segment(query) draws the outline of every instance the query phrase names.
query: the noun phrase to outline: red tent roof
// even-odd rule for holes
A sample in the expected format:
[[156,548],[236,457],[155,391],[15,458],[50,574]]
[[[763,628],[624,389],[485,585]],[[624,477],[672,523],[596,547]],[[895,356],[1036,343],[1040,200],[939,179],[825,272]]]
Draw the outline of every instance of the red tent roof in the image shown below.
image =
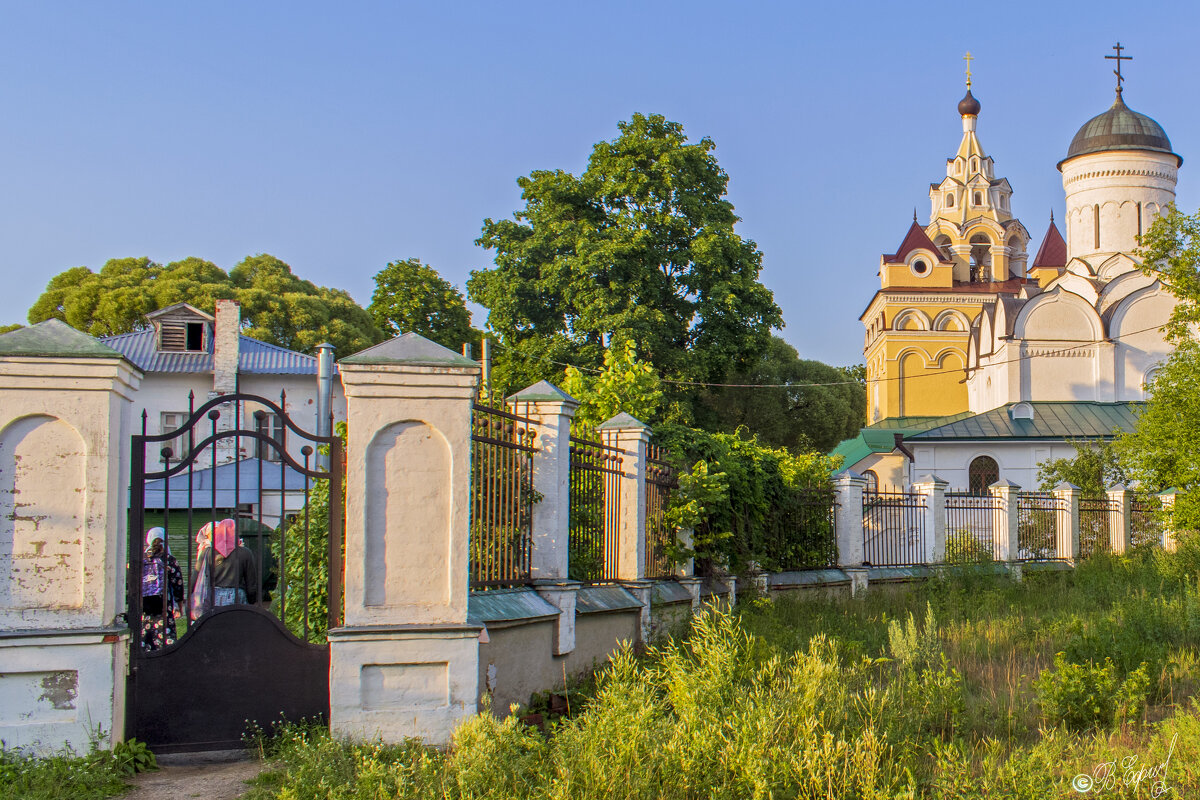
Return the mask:
[[1056,268],[1065,267],[1067,262],[1067,248],[1064,240],[1051,217],[1049,227],[1030,269],[1034,269],[1043,267],[1050,268]]
[[915,219],[896,253],[890,255],[884,254],[885,263],[902,263],[912,251],[918,249],[924,249],[932,251],[941,263],[953,263],[946,260],[940,249],[932,242]]

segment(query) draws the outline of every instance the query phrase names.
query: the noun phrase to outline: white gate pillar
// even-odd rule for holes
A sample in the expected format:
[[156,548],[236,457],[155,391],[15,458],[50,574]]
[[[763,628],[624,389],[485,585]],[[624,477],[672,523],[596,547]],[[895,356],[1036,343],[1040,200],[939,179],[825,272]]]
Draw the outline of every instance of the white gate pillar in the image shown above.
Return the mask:
[[479,626],[467,623],[469,584],[469,508],[472,406],[479,378],[479,364],[410,332],[342,360],[339,365],[346,396],[348,433],[344,626],[331,631],[330,722],[333,733],[365,740],[379,738],[391,742],[417,736],[431,744],[446,744],[459,720],[477,711]]
[[1065,481],[1056,486],[1053,493],[1060,504],[1056,514],[1056,556],[1073,564],[1080,556],[1080,522],[1079,503],[1081,489],[1077,486]]
[[1107,490],[1107,496],[1111,506],[1109,524],[1110,545],[1113,553],[1122,554],[1132,548],[1132,512],[1133,492],[1123,485],[1117,485]]
[[1175,534],[1175,526],[1174,513],[1177,490],[1172,488],[1159,494],[1164,518],[1162,522],[1161,532],[1162,540],[1161,544],[1164,551],[1173,552],[1177,551],[1177,542]]
[[560,610],[552,646],[555,655],[564,655],[575,650],[575,622],[579,581],[569,581],[570,454],[570,424],[580,402],[549,382],[541,381],[511,396],[508,401],[516,413],[537,422],[536,451],[533,455],[533,489],[541,499],[533,505],[531,571],[535,589],[541,597]]
[[624,451],[620,463],[619,491],[620,501],[617,523],[617,553],[616,576],[623,584],[642,604],[641,621],[642,642],[649,641],[651,614],[650,604],[652,583],[646,580],[646,471],[650,430],[646,425],[629,414],[622,412],[598,426],[604,444]]
[[945,491],[949,483],[930,473],[917,479],[912,484],[913,490],[925,497],[924,524],[926,533],[924,559],[926,564],[938,564],[945,561],[946,531]]
[[54,750],[67,746],[84,753],[96,728],[102,729],[102,747],[124,738],[126,681],[131,636],[125,621],[117,617],[125,610],[129,441],[132,430],[132,400],[143,374],[115,350],[55,319],[0,336],[0,710],[0,737],[7,746]]

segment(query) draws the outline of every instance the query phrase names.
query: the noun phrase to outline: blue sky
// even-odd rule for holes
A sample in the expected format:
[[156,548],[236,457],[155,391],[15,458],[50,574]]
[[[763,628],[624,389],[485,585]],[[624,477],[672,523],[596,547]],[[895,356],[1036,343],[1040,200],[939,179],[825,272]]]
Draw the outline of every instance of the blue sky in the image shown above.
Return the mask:
[[272,252],[309,280],[346,289],[362,304],[369,302],[373,275],[389,260],[418,256],[462,288],[470,270],[490,265],[489,254],[473,246],[484,217],[506,217],[521,205],[515,179],[535,169],[581,170],[594,142],[616,136],[616,123],[635,112],[660,113],[683,124],[691,138],[712,137],[746,236],[764,251],[763,279],[784,311],[784,336],[806,357],[842,364],[861,361],[862,330],[857,318],[877,285],[878,257],[900,243],[915,206],[926,220],[928,184],[940,179],[962,133],[955,107],[963,92],[963,52],[973,51],[980,140],[1014,187],[1013,208],[1039,243],[1052,208],[1061,219],[1062,189],[1056,165],[1078,126],[1110,105],[1114,80],[1103,57],[1118,38],[1135,60],[1125,66],[1127,104],[1161,122],[1184,160],[1178,199],[1185,211],[1200,206],[1200,74],[1195,54],[1200,5],[1108,3],[703,3],[52,3],[0,5],[0,322],[20,322],[52,274],[77,265],[99,268],[108,258],[145,255],[162,262],[198,255],[229,269],[248,253]]

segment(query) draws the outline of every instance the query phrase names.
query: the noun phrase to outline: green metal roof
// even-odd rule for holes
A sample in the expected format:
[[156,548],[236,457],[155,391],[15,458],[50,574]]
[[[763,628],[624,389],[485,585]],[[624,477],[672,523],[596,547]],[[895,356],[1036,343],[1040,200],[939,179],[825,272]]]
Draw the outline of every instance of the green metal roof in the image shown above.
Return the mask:
[[0,356],[32,357],[125,358],[120,352],[56,319],[49,319],[36,324],[0,335]]
[[894,417],[885,419],[862,428],[856,437],[842,441],[830,452],[830,456],[843,456],[842,468],[848,468],[869,455],[880,453],[891,453],[895,448],[895,433],[902,433],[908,436],[916,432],[926,430],[971,416],[969,412],[962,412],[958,414],[932,417],[928,416]]
[[1034,401],[1025,403],[1033,408],[1033,419],[1012,419],[1010,412],[1015,403],[1010,403],[993,410],[923,431],[906,438],[915,441],[1018,439],[1093,439],[1114,437],[1114,430],[1132,431],[1144,403],[1138,402],[1105,403],[1081,401]]

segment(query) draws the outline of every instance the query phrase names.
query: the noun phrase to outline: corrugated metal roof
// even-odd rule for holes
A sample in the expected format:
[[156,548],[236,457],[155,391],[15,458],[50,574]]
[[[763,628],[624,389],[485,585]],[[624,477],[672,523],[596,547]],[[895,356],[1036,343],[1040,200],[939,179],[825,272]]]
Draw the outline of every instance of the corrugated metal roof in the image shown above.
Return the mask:
[[914,441],[1006,439],[1087,439],[1112,438],[1115,430],[1132,431],[1144,403],[1138,402],[1105,403],[1082,401],[1034,401],[1029,403],[1034,409],[1033,419],[1011,419],[1010,411],[1014,403],[906,437]]
[[581,587],[577,594],[576,603],[577,614],[594,613],[625,610],[634,608],[641,609],[641,602],[624,588],[617,585],[594,585]]
[[843,456],[843,461],[840,469],[850,468],[869,455],[880,453],[891,453],[895,448],[895,433],[902,433],[906,436],[971,416],[969,412],[961,412],[957,414],[942,416],[919,416],[888,418],[863,428],[856,437],[842,441],[830,452],[830,456]]
[[[154,328],[100,339],[102,343],[121,353],[146,373],[204,373],[212,371],[212,352],[170,352],[157,350]],[[273,345],[242,335],[239,346],[239,371],[248,374],[289,374],[316,375],[318,358]]]
[[503,621],[540,619],[556,616],[561,612],[530,588],[516,588],[514,589],[496,589],[479,592],[471,592],[468,599],[468,620],[478,625]]
[[[258,497],[258,485],[259,459],[250,458],[217,466],[195,470],[192,475],[192,508],[232,508],[241,503],[254,502]],[[262,461],[262,490],[268,492],[278,492],[282,483],[286,491],[303,492],[305,488],[304,476],[285,465],[282,470],[279,462]],[[170,478],[169,491],[170,508],[185,510],[188,506],[188,475],[184,472]],[[164,509],[164,479],[146,481],[144,491],[145,507],[151,509]],[[214,480],[216,485],[215,506],[213,499]]]

